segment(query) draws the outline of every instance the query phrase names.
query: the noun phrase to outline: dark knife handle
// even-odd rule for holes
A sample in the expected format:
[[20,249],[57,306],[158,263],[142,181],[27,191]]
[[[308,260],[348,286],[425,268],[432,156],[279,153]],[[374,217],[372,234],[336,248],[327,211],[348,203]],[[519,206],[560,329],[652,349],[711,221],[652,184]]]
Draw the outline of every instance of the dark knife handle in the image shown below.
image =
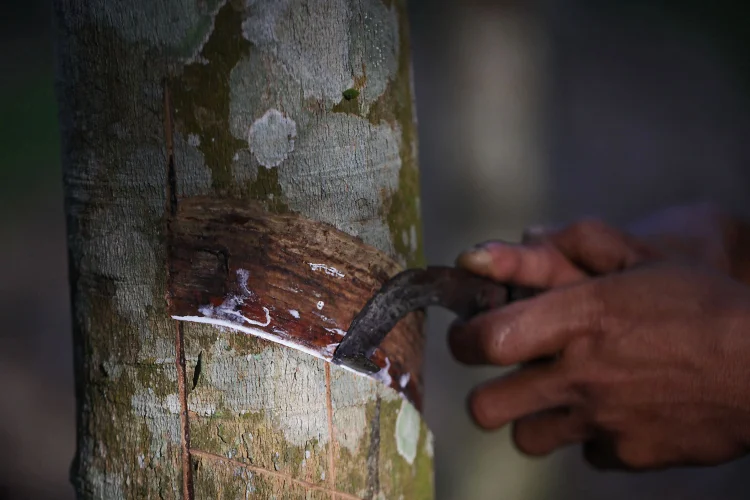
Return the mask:
[[338,364],[343,364],[362,371],[377,371],[377,367],[368,359],[395,325],[405,316],[411,312],[431,306],[439,306],[449,309],[465,320],[490,309],[503,306],[509,302],[533,295],[537,291],[502,284],[458,268],[433,266],[422,269],[409,269],[398,274],[386,282],[354,318],[347,332],[334,353],[332,361]]

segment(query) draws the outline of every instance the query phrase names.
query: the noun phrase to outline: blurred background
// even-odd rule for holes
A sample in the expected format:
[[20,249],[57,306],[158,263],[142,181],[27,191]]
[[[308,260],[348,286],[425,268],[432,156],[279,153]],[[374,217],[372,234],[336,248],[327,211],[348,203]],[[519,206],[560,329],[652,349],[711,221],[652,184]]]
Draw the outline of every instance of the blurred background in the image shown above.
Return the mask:
[[[422,176],[422,202],[428,262],[449,265],[461,249],[490,237],[517,241],[520,231],[529,224],[569,221],[584,215],[597,215],[621,224],[667,205],[709,199],[750,216],[750,56],[750,31],[746,27],[750,6],[738,1],[651,0],[595,1],[580,0],[443,2],[412,0],[410,5]],[[64,219],[62,201],[56,107],[54,92],[51,5],[45,0],[5,0],[0,3],[0,325],[0,450],[0,498],[73,499],[66,475],[74,449],[74,407]],[[474,429],[465,412],[465,395],[474,384],[498,373],[492,370],[462,368],[451,359],[444,342],[449,315],[433,314],[429,321],[426,417],[436,436],[436,487],[438,500],[487,499],[530,500],[575,499],[746,499],[750,459],[720,467],[639,474],[594,472],[583,463],[576,446],[538,461],[524,458],[513,449],[507,431],[487,433]]]

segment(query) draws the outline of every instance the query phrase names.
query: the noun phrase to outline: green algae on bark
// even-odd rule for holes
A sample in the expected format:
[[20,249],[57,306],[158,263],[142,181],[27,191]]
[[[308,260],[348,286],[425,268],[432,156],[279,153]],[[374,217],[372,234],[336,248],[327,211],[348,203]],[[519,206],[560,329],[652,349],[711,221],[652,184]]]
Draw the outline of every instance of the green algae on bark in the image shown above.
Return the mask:
[[203,154],[206,164],[212,172],[213,189],[218,193],[228,192],[232,183],[231,167],[232,159],[237,152],[247,147],[247,142],[234,138],[229,129],[229,106],[230,98],[229,75],[242,57],[248,54],[251,48],[250,43],[241,36],[242,12],[234,7],[233,2],[227,2],[219,11],[214,20],[214,28],[203,47],[197,60],[184,67],[181,73],[169,82],[173,96],[174,113],[178,128],[185,136],[192,134],[198,138],[198,148]]
[[385,93],[374,103],[367,117],[371,123],[376,124],[384,120],[401,131],[402,138],[399,152],[402,164],[399,174],[398,190],[387,198],[386,223],[390,229],[392,241],[397,252],[406,262],[407,267],[419,267],[425,265],[419,198],[420,191],[415,109],[414,104],[409,30],[405,2],[397,2],[399,39],[400,43],[398,69],[394,80],[390,81]]

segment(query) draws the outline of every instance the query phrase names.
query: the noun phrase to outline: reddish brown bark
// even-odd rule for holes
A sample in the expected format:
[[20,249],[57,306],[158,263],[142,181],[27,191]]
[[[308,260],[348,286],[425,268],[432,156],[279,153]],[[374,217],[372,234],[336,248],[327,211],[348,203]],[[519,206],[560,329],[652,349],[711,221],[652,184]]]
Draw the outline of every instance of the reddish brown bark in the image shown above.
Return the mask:
[[[213,317],[238,325],[260,330],[279,340],[290,342],[311,350],[326,359],[330,359],[334,349],[353,318],[370,297],[391,276],[400,271],[400,266],[383,253],[327,224],[292,215],[273,215],[253,203],[192,197],[181,202],[171,225],[171,314],[176,316]],[[383,370],[379,376],[420,408],[422,400],[422,314],[412,314],[400,322],[372,358]],[[228,335],[244,335],[242,331],[232,330]]]

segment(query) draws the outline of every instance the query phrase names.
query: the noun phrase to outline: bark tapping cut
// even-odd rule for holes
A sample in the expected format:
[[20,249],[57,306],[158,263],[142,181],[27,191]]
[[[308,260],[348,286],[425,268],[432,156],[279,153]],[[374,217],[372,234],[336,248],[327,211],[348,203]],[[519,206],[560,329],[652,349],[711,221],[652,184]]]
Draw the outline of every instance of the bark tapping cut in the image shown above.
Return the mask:
[[[299,350],[328,361],[353,318],[370,297],[400,266],[385,254],[324,223],[308,220],[296,215],[276,215],[266,212],[260,205],[203,198],[193,198],[181,202],[176,215],[170,225],[172,240],[170,267],[173,318],[183,321],[211,324],[238,333],[254,335]],[[422,313],[405,317],[374,354],[373,359],[382,369],[374,377],[401,393],[419,409],[422,402]]]

